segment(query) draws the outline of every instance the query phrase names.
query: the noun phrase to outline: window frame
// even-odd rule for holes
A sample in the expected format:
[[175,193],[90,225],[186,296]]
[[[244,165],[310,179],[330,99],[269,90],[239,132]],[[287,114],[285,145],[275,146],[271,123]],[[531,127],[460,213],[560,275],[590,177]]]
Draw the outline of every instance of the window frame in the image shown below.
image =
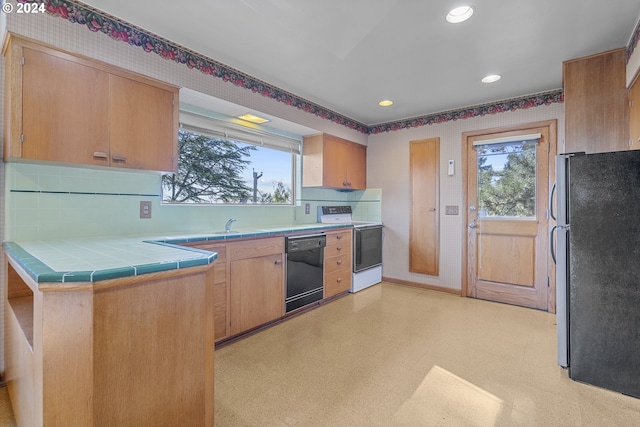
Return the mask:
[[289,133],[264,126],[246,122],[240,119],[181,103],[179,113],[179,130],[185,131],[208,137],[228,140],[261,148],[284,152],[291,156],[290,199],[289,203],[253,203],[251,196],[248,201],[235,203],[223,202],[195,202],[191,201],[173,202],[164,200],[165,190],[164,183],[161,187],[162,201],[163,205],[177,206],[181,205],[198,206],[279,206],[296,207],[301,183],[301,175],[300,170],[302,146],[302,136]]

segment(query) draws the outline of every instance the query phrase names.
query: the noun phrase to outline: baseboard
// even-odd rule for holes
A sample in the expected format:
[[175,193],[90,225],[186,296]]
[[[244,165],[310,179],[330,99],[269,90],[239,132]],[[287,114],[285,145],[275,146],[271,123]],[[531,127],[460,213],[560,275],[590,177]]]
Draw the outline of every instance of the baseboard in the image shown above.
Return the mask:
[[461,296],[461,290],[453,289],[434,285],[426,284],[398,279],[383,276],[381,280],[388,282],[401,285],[420,288],[430,290],[447,293],[455,295]]

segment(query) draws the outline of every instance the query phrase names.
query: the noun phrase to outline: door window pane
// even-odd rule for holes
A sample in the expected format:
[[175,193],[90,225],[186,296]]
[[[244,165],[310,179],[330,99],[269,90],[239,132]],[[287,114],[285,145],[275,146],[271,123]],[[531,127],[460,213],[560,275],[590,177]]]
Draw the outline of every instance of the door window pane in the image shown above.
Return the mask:
[[477,147],[478,205],[478,214],[479,218],[488,217],[504,217],[531,218],[535,217],[536,207],[536,149],[537,141],[518,141],[499,144],[481,145]]

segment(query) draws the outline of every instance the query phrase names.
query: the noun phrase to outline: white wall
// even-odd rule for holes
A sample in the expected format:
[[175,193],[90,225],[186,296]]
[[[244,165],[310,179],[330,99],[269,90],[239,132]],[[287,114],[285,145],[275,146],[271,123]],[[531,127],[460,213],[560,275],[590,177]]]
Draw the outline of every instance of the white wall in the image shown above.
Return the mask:
[[[383,251],[383,276],[391,278],[454,289],[461,289],[461,263],[463,222],[465,217],[462,207],[463,186],[461,170],[462,142],[462,133],[472,131],[554,119],[558,119],[558,145],[564,140],[564,104],[556,104],[451,122],[368,136],[367,186],[382,189],[382,220],[385,226],[385,241]],[[410,213],[409,170],[409,141],[434,137],[440,137],[440,277],[430,276],[409,272],[409,227]],[[460,205],[459,216],[444,216],[444,205]],[[455,161],[456,170],[454,177],[447,176],[447,162],[450,158]]]

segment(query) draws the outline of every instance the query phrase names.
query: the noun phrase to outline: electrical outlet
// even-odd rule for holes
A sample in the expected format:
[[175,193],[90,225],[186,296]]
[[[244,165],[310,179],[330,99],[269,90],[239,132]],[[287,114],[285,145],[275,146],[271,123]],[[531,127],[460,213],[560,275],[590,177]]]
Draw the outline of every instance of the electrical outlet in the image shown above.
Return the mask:
[[306,215],[310,214],[310,205],[309,203],[305,203],[305,213]]
[[148,219],[152,217],[152,202],[150,201],[140,201],[140,218],[144,219]]

